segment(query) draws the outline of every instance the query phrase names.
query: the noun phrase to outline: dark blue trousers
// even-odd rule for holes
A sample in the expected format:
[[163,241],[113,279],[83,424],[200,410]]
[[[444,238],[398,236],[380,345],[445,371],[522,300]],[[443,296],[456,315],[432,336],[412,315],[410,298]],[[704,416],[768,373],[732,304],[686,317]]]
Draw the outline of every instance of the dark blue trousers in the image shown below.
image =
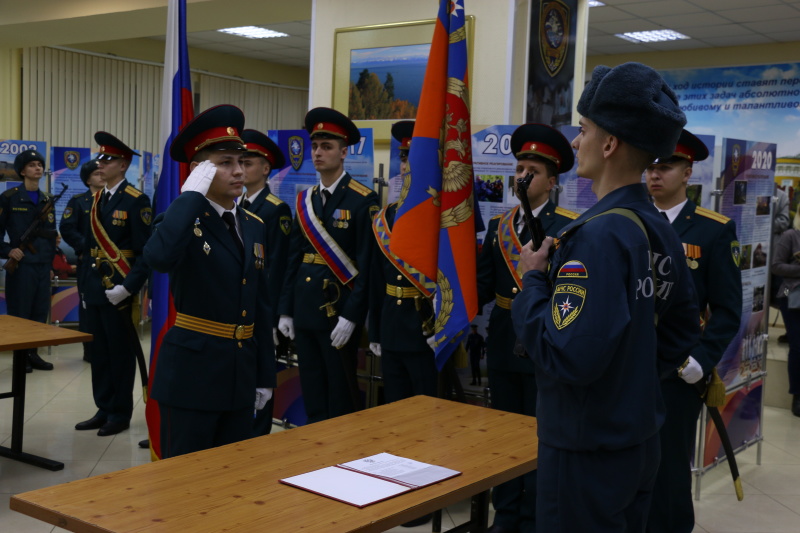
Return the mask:
[[539,442],[537,502],[537,530],[541,532],[554,533],[590,532],[595,533],[629,533],[645,531],[660,455],[659,435],[657,433],[641,444],[620,450],[576,451],[555,448]]
[[418,351],[414,352],[389,350],[383,349],[381,357],[381,367],[382,371],[385,401],[389,403],[418,395],[437,396],[438,374],[436,367],[434,354],[432,350]]
[[159,402],[161,435],[161,452],[164,459],[237,442],[251,438],[253,429],[253,406],[237,410],[227,411],[203,411],[169,406]]
[[[492,503],[495,510],[494,524],[509,529],[527,533],[536,531],[536,497],[537,471],[535,470],[493,488],[492,493]],[[490,366],[488,370],[489,385],[491,390],[492,408],[509,412],[531,416],[536,416],[536,399],[538,390],[535,379],[535,375],[495,369]]]

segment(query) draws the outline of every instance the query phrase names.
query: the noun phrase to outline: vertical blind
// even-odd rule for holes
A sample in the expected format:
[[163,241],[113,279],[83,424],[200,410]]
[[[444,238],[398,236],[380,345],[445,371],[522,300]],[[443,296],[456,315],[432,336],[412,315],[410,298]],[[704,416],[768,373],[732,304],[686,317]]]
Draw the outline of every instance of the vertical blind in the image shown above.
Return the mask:
[[[161,103],[162,67],[154,64],[44,47],[23,49],[22,72],[22,137],[26,140],[45,141],[50,146],[96,147],[93,137],[96,130],[108,131],[136,150],[142,150],[160,153],[158,128]],[[307,108],[308,90],[282,87],[243,80],[238,80],[206,74],[193,74],[193,87],[199,112],[214,105],[226,103],[240,106],[246,115],[246,127],[262,130],[300,128]]]

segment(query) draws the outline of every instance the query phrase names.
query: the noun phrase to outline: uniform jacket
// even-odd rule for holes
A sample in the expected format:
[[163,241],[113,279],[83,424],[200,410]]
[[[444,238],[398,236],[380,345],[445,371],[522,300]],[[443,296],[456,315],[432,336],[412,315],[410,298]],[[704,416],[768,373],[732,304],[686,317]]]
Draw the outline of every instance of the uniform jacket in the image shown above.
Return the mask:
[[[702,333],[699,345],[690,353],[701,365],[706,375],[718,364],[729,343],[738,332],[741,320],[742,300],[741,272],[739,266],[740,247],[736,234],[735,222],[725,216],[698,206],[689,199],[672,223],[683,244],[697,294],[701,316],[706,314],[706,308],[710,314]],[[680,379],[675,372],[672,376],[676,379]]]
[[[323,209],[319,185],[315,186],[312,195],[313,210],[329,234],[355,264],[359,272],[352,282],[352,288],[340,286],[341,295],[335,306],[338,315],[360,325],[365,320],[368,306],[368,279],[371,260],[374,248],[374,239],[371,228],[372,216],[378,209],[376,192],[359,183],[346,173],[339,183],[336,190]],[[330,322],[321,308],[328,300],[323,293],[323,279],[339,282],[327,265],[303,263],[303,254],[316,252],[304,235],[296,216],[292,227],[289,260],[285,285],[280,304],[280,314],[293,317],[295,328],[330,330]],[[344,212],[350,216],[349,220],[337,220],[337,211],[340,218]]]
[[256,388],[276,387],[276,377],[271,314],[268,303],[266,270],[259,258],[257,247],[261,245],[262,255],[265,244],[265,232],[263,222],[251,213],[237,208],[245,252],[243,259],[224,222],[205,197],[198,192],[184,192],[170,205],[144,249],[144,258],[155,270],[168,273],[176,312],[224,324],[245,325],[254,324],[254,336],[240,341],[173,326],[164,336],[151,393],[156,400],[170,406],[208,411],[236,410],[253,405]]
[[[398,298],[387,294],[387,284],[405,288],[413,287],[412,283],[388,260],[376,240],[376,249],[373,254],[372,269],[370,273],[369,341],[381,344],[381,348],[393,351],[414,352],[430,350],[433,358],[433,352],[428,345],[422,331],[422,321],[413,298]],[[397,203],[393,203],[386,207],[386,221],[391,229],[396,215]]]
[[89,189],[85,192],[71,197],[62,215],[59,228],[63,240],[74,249],[77,256],[79,257],[88,251],[87,244],[90,237],[90,219],[93,196]]
[[[149,237],[152,212],[150,201],[146,195],[128,184],[124,179],[110,200],[99,208],[99,219],[108,236],[120,250],[132,250],[134,257],[128,259],[132,267],[130,272],[125,278],[115,269],[111,280],[115,286],[121,284],[132,294],[138,294],[148,277],[148,265],[140,259],[143,248]],[[105,294],[106,289],[101,282],[102,276],[109,274],[95,269],[87,275],[84,293],[87,305],[103,305],[109,303]],[[90,227],[87,242],[90,250],[98,246]]]
[[[33,222],[50,195],[39,190],[39,204],[33,203],[24,187],[20,186],[5,191],[0,197],[0,258],[7,259],[11,250],[19,247],[21,238],[24,233]],[[34,253],[28,249],[22,250],[25,255],[20,263],[44,263],[51,264],[55,251],[55,218],[54,211],[50,212],[48,219],[39,226],[41,230],[52,232],[52,237],[38,236],[33,240]],[[4,239],[7,232],[9,241]]]
[[[267,270],[269,278],[269,301],[271,310],[277,310],[281,293],[284,283],[289,251],[289,238],[292,222],[292,216],[290,206],[271,193],[268,184],[252,201],[248,209],[264,221],[266,232],[267,258]],[[279,316],[275,312],[274,319],[274,326],[277,326]]]
[[[513,302],[512,315],[516,332],[535,363],[538,398],[539,439],[551,446],[571,450],[615,450],[637,445],[652,437],[663,423],[665,411],[659,385],[660,370],[679,367],[697,343],[699,332],[697,301],[681,244],[675,231],[648,201],[644,185],[636,184],[615,189],[559,233],[561,242],[553,257],[549,274],[538,271],[527,272],[523,278],[524,287]],[[639,216],[648,235],[626,216],[609,214],[581,225],[583,221],[617,206],[633,210]],[[651,266],[651,252],[658,280],[655,287]],[[658,327],[653,326],[658,313]]]
[[[497,233],[501,215],[491,218],[477,262],[479,305],[482,306],[494,300],[496,293],[505,298],[513,299],[518,292],[517,285],[511,273],[501,250],[501,243]],[[534,373],[533,361],[528,357],[521,357],[513,353],[516,338],[513,329],[510,310],[495,305],[491,312],[487,332],[487,366],[495,369],[518,372]],[[549,199],[540,212],[539,217],[546,235],[553,236],[568,223],[577,218],[579,214],[557,207]],[[529,231],[525,227],[520,235],[520,241],[524,246],[530,239]]]

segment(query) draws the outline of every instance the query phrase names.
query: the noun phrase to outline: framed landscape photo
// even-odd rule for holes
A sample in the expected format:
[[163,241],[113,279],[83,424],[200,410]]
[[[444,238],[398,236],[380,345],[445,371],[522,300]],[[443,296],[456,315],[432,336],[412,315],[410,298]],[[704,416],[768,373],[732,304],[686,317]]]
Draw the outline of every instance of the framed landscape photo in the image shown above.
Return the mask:
[[[374,138],[376,142],[388,142],[390,138],[390,128],[394,122],[415,118],[433,35],[435,19],[428,20],[336,29],[334,39],[333,106],[354,120],[357,126],[373,128]],[[469,57],[473,57],[471,51],[474,17],[469,15],[466,21]]]

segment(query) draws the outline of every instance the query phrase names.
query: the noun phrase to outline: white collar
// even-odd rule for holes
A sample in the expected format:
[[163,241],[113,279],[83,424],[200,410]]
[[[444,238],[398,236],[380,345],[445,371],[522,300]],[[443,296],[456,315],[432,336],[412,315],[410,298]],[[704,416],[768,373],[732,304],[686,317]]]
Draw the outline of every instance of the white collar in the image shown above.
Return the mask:
[[659,211],[665,213],[670,223],[673,223],[687,202],[688,198],[682,202],[675,206],[666,210],[661,210],[663,209],[658,208]]

